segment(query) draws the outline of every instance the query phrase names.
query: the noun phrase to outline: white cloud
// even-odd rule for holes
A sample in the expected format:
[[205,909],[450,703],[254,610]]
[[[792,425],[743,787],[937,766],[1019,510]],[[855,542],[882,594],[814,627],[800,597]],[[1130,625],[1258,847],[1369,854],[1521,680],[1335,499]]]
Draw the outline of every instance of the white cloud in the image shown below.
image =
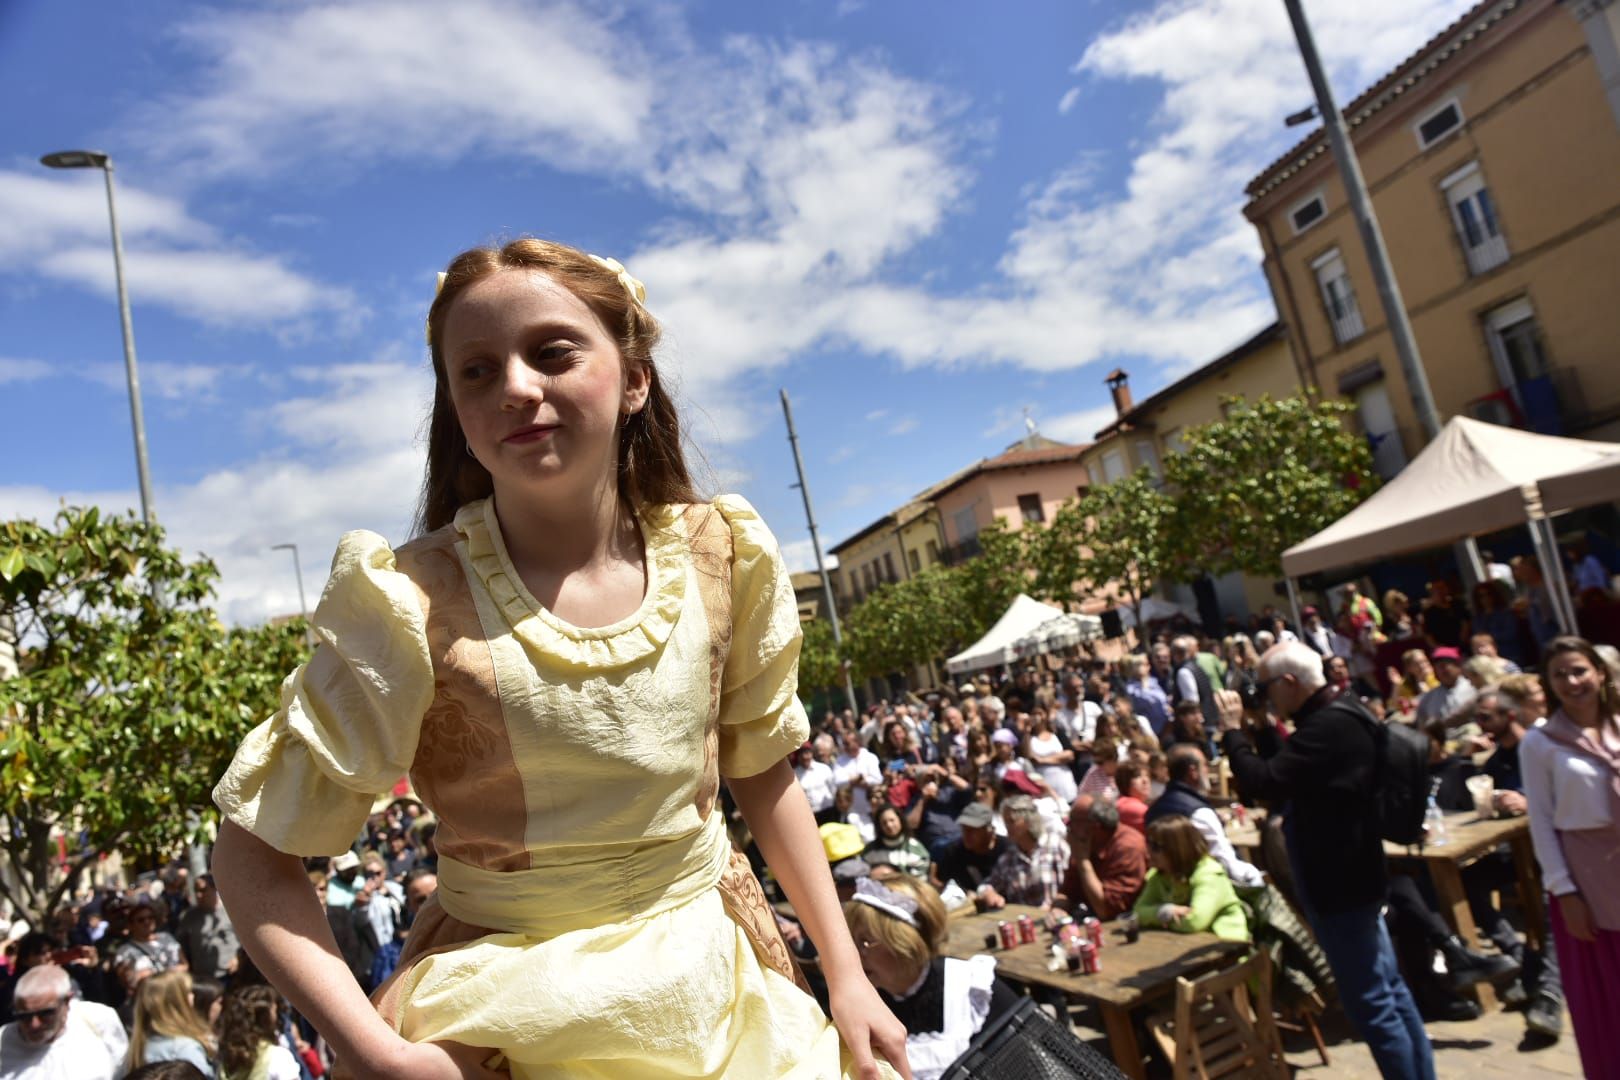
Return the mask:
[[[1284,12],[1273,0],[1163,0],[1091,41],[1074,70],[1085,78],[1147,82],[1161,91],[1160,106],[1117,191],[1100,188],[1098,161],[1086,157],[1037,186],[1000,262],[1001,279],[977,293],[950,296],[887,281],[865,283],[847,290],[840,329],[861,347],[890,353],[907,366],[1005,362],[1040,371],[1069,369],[1100,360],[1136,357],[1159,362],[1167,378],[1208,360],[1227,344],[1257,330],[1275,318],[1275,308],[1259,274],[1260,250],[1252,229],[1241,216],[1244,184],[1299,134],[1283,129],[1280,118],[1311,98]],[[1406,0],[1369,0],[1355,5],[1312,5],[1320,41],[1353,44],[1343,55],[1331,47],[1327,60],[1348,99],[1470,6],[1467,0],[1430,0],[1417,11]]]
[[494,0],[393,0],[350,3],[286,3],[255,11],[208,10],[181,27],[182,40],[200,54],[209,72],[202,85],[175,93],[150,109],[141,126],[157,152],[213,174],[253,172],[310,153],[315,147],[339,147],[350,160],[383,157],[449,161],[491,151],[538,159],[567,167],[590,165],[611,169],[642,155],[642,127],[659,91],[629,34],[566,3],[531,5]]
[[[352,328],[366,313],[349,289],[322,284],[288,265],[282,257],[257,252],[223,238],[215,228],[193,218],[179,200],[120,183],[118,196],[120,229],[125,243],[125,273],[132,304],[154,303],[208,324],[265,328],[285,337],[307,331],[310,318],[321,316],[343,328]],[[103,189],[97,178],[75,174],[37,175],[0,170],[0,273],[37,273],[109,296],[115,295],[115,276]]]
[[868,411],[863,418],[869,422],[874,422],[882,420],[889,414],[889,410],[885,408],[881,408]]
[[[226,367],[201,364],[182,364],[160,361],[141,361],[138,370],[142,397],[182,403],[211,403],[217,399],[217,390],[227,371]],[[127,376],[123,364],[105,363],[92,365],[75,372],[90,381],[119,394],[127,393]]]
[[[497,155],[638,183],[681,214],[622,257],[648,285],[650,306],[668,325],[666,356],[688,399],[719,420],[714,426],[736,440],[757,432],[762,411],[748,407],[736,375],[776,366],[844,328],[843,294],[851,285],[874,280],[888,261],[937,231],[966,188],[970,174],[955,158],[969,130],[955,124],[961,104],[934,86],[897,76],[879,56],[848,55],[831,46],[731,36],[717,49],[695,47],[679,15],[650,8],[616,19],[567,2],[523,5],[497,0],[330,3],[293,0],[254,11],[215,11],[183,28],[183,39],[200,55],[202,75],[151,110],[142,125],[166,157],[193,159],[197,175],[244,176],[310,166],[343,171],[342,161],[384,157],[442,161]],[[478,57],[477,78],[449,57]]]
[[1067,115],[1078,102],[1081,92],[1080,87],[1072,87],[1063,94],[1057,106],[1060,115]]
[[1096,432],[1117,418],[1117,410],[1111,404],[1042,418],[1037,422],[1041,434],[1061,442],[1086,443],[1093,441]]
[[[813,571],[817,569],[813,545],[809,538],[805,538],[784,543],[781,546],[783,557],[790,571],[794,573]],[[839,565],[837,556],[826,553],[823,546],[823,561],[829,572]]]
[[36,359],[0,357],[0,385],[15,382],[28,382],[50,377],[54,372],[52,366]]
[[[311,608],[317,602],[337,540],[349,529],[370,528],[397,544],[407,539],[424,468],[424,451],[415,438],[432,389],[426,372],[395,363],[375,362],[293,373],[296,388],[310,392],[268,406],[263,417],[246,419],[245,431],[264,424],[284,436],[274,450],[239,464],[214,469],[192,484],[169,484],[159,475],[153,498],[155,512],[171,544],[194,556],[203,553],[215,559],[221,570],[217,607],[229,622],[250,623],[298,611],[298,599],[288,553],[269,550],[274,543],[298,544]],[[134,490],[50,492],[39,486],[0,487],[0,520],[21,516],[48,520],[62,502],[122,511],[139,505]],[[211,384],[210,377],[182,376],[191,379]]]

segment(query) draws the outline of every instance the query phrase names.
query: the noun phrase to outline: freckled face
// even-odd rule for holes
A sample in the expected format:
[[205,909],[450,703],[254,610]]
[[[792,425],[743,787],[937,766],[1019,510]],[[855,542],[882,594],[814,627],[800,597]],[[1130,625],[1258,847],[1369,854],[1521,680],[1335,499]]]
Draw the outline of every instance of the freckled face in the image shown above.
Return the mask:
[[621,419],[644,406],[649,385],[646,370],[626,370],[613,336],[584,301],[546,274],[529,270],[506,270],[476,282],[455,299],[445,323],[442,348],[452,404],[473,455],[490,472],[497,490],[543,484],[548,488],[584,486],[614,472]]

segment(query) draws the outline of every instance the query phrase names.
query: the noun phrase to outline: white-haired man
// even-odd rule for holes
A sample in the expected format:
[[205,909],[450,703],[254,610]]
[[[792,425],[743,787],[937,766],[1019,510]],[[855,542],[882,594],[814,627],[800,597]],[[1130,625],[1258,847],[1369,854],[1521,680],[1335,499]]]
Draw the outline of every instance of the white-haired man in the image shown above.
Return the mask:
[[1378,760],[1374,735],[1378,722],[1356,697],[1327,684],[1320,656],[1300,641],[1275,644],[1260,660],[1257,683],[1278,713],[1292,717],[1296,729],[1271,759],[1258,756],[1245,730],[1241,696],[1231,690],[1218,692],[1223,740],[1236,783],[1246,798],[1286,803],[1284,833],[1301,904],[1334,973],[1343,1006],[1385,1077],[1430,1080],[1435,1076],[1432,1050],[1414,999],[1400,975],[1396,958],[1381,912],[1388,888],[1383,848],[1371,799]]
[[0,1077],[4,1080],[110,1080],[121,1072],[128,1045],[127,1037],[115,1011],[105,1005],[75,1000],[67,971],[56,965],[40,965],[25,972],[13,989],[14,1020],[0,1028]]

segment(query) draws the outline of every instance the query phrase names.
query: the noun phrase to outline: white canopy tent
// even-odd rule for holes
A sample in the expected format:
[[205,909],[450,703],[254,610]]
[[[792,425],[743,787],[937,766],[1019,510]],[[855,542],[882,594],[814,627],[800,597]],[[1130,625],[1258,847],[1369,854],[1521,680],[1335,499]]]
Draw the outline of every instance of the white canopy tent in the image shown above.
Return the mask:
[[[1178,617],[1197,619],[1197,614],[1178,604],[1152,595],[1142,599],[1141,612],[1143,620],[1149,624]],[[1128,627],[1136,627],[1136,612],[1130,605],[1121,603],[1117,608],[1123,624]]]
[[1405,469],[1371,497],[1329,527],[1286,551],[1281,559],[1298,616],[1294,579],[1304,574],[1433,547],[1523,524],[1528,526],[1563,629],[1574,633],[1574,615],[1549,519],[1551,515],[1620,498],[1620,444],[1542,435],[1456,416]]
[[1021,658],[1067,648],[1102,637],[1102,627],[1100,617],[1078,613],[1064,613],[1045,621],[1028,634],[1017,639],[1013,644],[1015,654]]
[[1006,611],[983,637],[963,651],[947,660],[946,669],[952,675],[984,669],[1011,662],[1019,658],[1014,645],[1046,622],[1065,613],[1057,607],[1037,601],[1025,594],[1019,594]]

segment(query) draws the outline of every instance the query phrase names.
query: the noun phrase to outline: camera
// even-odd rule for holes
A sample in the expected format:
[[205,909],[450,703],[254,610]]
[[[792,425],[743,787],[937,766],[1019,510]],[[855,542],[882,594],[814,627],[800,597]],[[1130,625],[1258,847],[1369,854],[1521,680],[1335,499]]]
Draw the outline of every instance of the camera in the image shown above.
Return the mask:
[[1267,707],[1266,697],[1259,683],[1254,681],[1244,681],[1240,685],[1238,690],[1245,712],[1264,712]]

